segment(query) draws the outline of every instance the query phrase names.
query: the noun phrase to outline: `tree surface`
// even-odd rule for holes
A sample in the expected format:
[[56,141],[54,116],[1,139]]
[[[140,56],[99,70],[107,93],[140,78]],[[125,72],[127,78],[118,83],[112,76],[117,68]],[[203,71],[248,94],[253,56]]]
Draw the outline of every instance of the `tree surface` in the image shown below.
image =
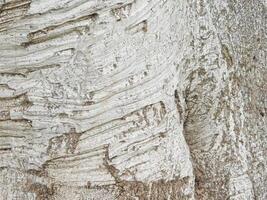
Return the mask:
[[0,200],[194,200],[267,200],[267,119],[267,89],[266,34],[267,26],[266,1],[262,0],[86,0],[0,0]]

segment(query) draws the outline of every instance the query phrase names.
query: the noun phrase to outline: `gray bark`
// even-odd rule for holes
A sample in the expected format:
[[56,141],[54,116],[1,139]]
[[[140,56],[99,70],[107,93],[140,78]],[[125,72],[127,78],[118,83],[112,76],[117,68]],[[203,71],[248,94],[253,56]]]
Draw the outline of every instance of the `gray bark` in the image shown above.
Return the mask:
[[266,117],[267,113],[266,26],[266,2],[262,0],[210,0],[123,0],[1,0],[0,5],[0,191],[0,199],[5,200],[63,200],[108,199],[129,200],[133,199],[170,200],[194,199],[207,200],[267,200],[267,157]]

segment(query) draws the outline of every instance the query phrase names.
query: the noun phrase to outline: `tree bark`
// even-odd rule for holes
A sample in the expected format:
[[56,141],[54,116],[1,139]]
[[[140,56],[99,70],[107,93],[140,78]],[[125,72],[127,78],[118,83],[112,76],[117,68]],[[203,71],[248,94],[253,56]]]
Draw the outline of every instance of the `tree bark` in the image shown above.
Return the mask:
[[267,157],[266,116],[267,112],[266,27],[266,2],[250,0],[187,0],[89,0],[1,0],[0,5],[0,192],[2,200],[63,200],[108,199],[129,200],[133,199],[148,200],[181,200],[185,199],[216,200],[267,200]]

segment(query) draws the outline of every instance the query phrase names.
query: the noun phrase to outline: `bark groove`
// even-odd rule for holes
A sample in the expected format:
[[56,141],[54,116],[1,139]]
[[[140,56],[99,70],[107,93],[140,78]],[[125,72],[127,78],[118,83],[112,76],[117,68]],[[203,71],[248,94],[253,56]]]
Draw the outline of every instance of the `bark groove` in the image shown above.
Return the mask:
[[235,200],[248,199],[263,200],[267,198],[266,147],[267,149],[266,124],[267,107],[266,34],[266,5],[265,1],[203,0],[178,1],[174,0],[56,0],[0,0],[0,177],[0,200],[61,200],[65,199],[83,200],[87,199],[126,200],[136,199],[145,200],[190,200],[194,199],[207,200]]

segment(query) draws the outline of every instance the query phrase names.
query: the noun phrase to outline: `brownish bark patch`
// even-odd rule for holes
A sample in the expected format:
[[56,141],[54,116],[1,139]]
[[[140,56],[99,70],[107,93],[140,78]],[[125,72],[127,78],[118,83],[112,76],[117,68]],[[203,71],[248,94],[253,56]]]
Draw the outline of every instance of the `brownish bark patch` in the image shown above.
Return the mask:
[[63,153],[69,154],[69,153],[73,154],[74,153],[79,141],[79,139],[82,133],[77,133],[75,129],[76,128],[71,128],[70,132],[63,134],[64,135],[54,137],[49,140],[49,145],[47,151],[47,153],[53,157],[53,156],[57,156],[59,153],[63,151]]

